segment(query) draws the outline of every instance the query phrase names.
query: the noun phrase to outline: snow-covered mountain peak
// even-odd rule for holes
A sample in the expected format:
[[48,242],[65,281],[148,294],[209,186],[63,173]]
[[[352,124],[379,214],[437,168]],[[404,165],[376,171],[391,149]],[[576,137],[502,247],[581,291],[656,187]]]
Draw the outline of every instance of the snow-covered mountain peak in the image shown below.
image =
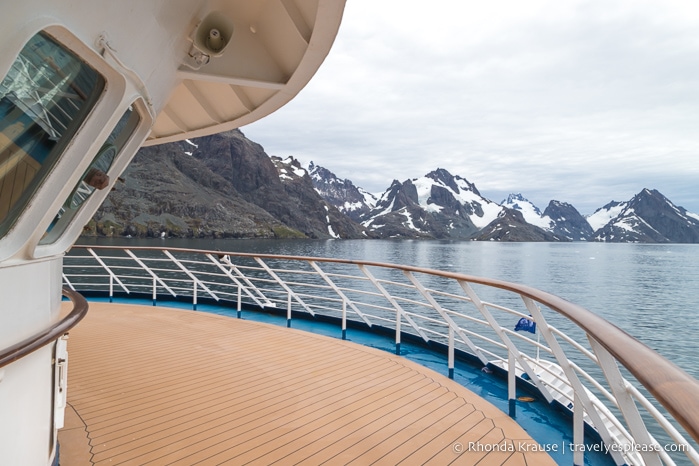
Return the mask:
[[331,171],[310,161],[305,167],[310,176],[315,190],[328,202],[335,206],[342,212],[353,220],[357,222],[361,221],[361,217],[375,207],[379,201],[375,195],[361,188],[357,187],[348,179],[340,179]]
[[533,212],[540,216],[542,215],[540,209],[531,202],[520,193],[510,193],[507,198],[501,202],[501,205],[512,209],[521,211],[524,215],[525,212]]
[[[611,202],[585,219],[570,203],[551,200],[543,212],[521,193],[511,193],[500,205],[482,197],[473,183],[440,167],[424,176],[402,181],[394,180],[386,191],[379,195],[373,195],[345,180],[339,179],[330,171],[311,162],[306,168],[318,193],[326,200],[379,237],[450,238],[508,241],[582,241],[699,242],[699,216],[673,204],[656,190],[644,189],[627,202]],[[298,175],[296,167],[289,158],[280,162],[286,176]]]
[[683,208],[676,206],[657,190],[644,189],[629,201],[624,203],[617,203],[613,202],[598,210],[587,219],[601,223],[607,217],[611,217],[604,225],[595,232],[594,240],[608,242],[661,242],[694,243],[699,241],[699,218],[695,215],[688,212]]
[[620,214],[628,204],[628,202],[618,202],[613,200],[597,210],[586,218],[592,229],[596,231],[603,227]]
[[553,230],[553,222],[549,217],[542,214],[539,208],[527,199],[520,193],[513,193],[508,195],[507,199],[502,201],[501,205],[508,208],[519,211],[521,212],[526,222],[544,229],[549,230]]

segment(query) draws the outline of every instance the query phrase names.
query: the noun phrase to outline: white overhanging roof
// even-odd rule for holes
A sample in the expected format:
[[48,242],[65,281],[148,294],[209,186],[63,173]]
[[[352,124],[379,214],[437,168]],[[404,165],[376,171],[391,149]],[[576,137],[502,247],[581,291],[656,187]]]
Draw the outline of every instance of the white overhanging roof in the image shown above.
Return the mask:
[[234,129],[262,118],[275,111],[295,97],[310,80],[326,57],[337,34],[343,13],[345,0],[277,0],[259,1],[238,0],[217,3],[212,11],[232,20],[233,32],[221,56],[212,56],[208,62],[200,67],[184,64],[178,70],[179,82],[162,111],[158,115],[150,135],[144,145],[152,145],[213,134]]

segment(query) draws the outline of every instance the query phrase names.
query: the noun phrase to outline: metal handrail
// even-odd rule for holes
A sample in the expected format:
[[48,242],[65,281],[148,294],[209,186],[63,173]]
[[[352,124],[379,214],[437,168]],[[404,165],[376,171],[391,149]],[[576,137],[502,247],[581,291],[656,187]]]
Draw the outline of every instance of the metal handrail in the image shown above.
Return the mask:
[[[582,418],[596,427],[606,443],[613,440],[603,421],[604,416],[614,416],[599,409],[600,401],[582,384],[590,375],[577,376],[583,369],[569,360],[556,335],[600,369],[609,386],[601,392],[606,399],[613,393],[611,408],[620,411],[630,432],[621,431],[622,435],[633,443],[659,444],[650,435],[635,404],[636,399],[674,441],[685,440],[655,409],[646,409],[650,404],[637,389],[630,390],[616,363],[622,365],[655,398],[695,441],[699,441],[699,382],[671,362],[611,323],[583,308],[556,296],[527,286],[491,279],[418,267],[377,262],[313,257],[228,252],[174,248],[75,246],[76,250],[87,250],[90,254],[78,257],[85,260],[95,259],[108,274],[110,297],[115,279],[124,290],[127,275],[119,274],[119,261],[135,261],[153,284],[153,298],[155,302],[158,287],[167,287],[168,282],[177,283],[167,290],[172,294],[186,290],[182,283],[189,279],[194,308],[197,302],[197,291],[204,291],[216,301],[225,296],[235,296],[234,292],[217,290],[216,276],[237,290],[239,314],[243,294],[254,300],[256,305],[269,306],[273,299],[281,303],[286,295],[287,317],[290,326],[292,305],[299,310],[313,314],[321,308],[307,299],[312,296],[300,288],[305,285],[313,288],[315,292],[326,291],[331,297],[322,297],[328,302],[341,303],[344,335],[346,313],[350,310],[369,325],[372,317],[381,322],[389,321],[384,317],[364,315],[358,307],[376,308],[375,303],[365,303],[348,297],[349,292],[386,298],[382,308],[395,311],[396,349],[400,346],[401,321],[406,319],[423,340],[436,333],[448,340],[450,373],[453,373],[453,354],[455,342],[476,356],[485,364],[493,361],[485,357],[495,353],[476,344],[468,337],[475,337],[473,326],[486,325],[501,339],[494,346],[508,351],[508,356],[498,358],[500,368],[511,369],[510,390],[511,407],[514,400],[514,373],[525,373],[550,403],[560,389],[541,382],[536,371],[550,373],[552,382],[565,381],[573,391],[566,398],[573,398],[575,443],[582,438]],[[529,314],[546,340],[541,343],[523,337],[511,340],[511,329],[501,327],[489,309],[505,312],[518,318]],[[480,285],[513,293],[519,296],[525,306],[525,313],[481,300],[470,285]],[[548,323],[539,304],[564,317],[584,332],[591,345],[589,350]],[[424,319],[441,319],[440,326],[449,330],[449,335],[421,327],[413,321],[404,306],[424,307],[435,311],[435,315]],[[457,284],[465,292],[463,296],[427,288],[418,280],[417,275],[448,280]],[[454,299],[461,303],[473,305],[481,314],[478,319],[457,313],[439,304],[442,299]],[[632,454],[633,461],[659,465],[669,458],[665,452]],[[356,266],[363,274],[358,276],[322,271],[320,264],[338,266]],[[406,282],[375,278],[368,268],[400,271]],[[311,271],[271,267],[264,261],[286,261],[309,264]],[[561,372],[557,375],[538,363],[540,347],[547,356],[553,355]],[[351,279],[375,286],[373,292],[339,286],[332,281]],[[285,280],[281,277],[291,273],[318,276],[318,283],[310,284]],[[386,289],[390,285],[412,290],[422,301],[389,294]],[[163,252],[175,266],[169,270],[163,264],[163,258],[136,257],[136,252]],[[72,274],[68,261],[64,261],[64,280],[74,289],[79,273]],[[522,341],[537,349],[536,359],[519,351]],[[173,254],[206,255],[208,260],[200,262],[185,258],[177,259]],[[95,251],[112,251],[125,250],[128,256],[98,255]],[[699,464],[699,455],[692,446],[686,454],[694,464]],[[257,266],[235,264],[223,256],[240,260],[247,259]],[[453,320],[459,318],[467,322],[468,330]],[[207,265],[219,268],[215,272],[200,270]],[[495,341],[479,334],[479,339],[491,344]],[[136,267],[130,262],[126,268],[131,275]],[[148,260],[156,262],[158,268],[148,268]],[[620,453],[614,457],[617,462],[623,461]],[[610,419],[612,425],[618,425],[619,420]]]
[[87,302],[83,296],[77,292],[64,287],[62,291],[64,296],[70,299],[73,304],[73,308],[71,312],[62,319],[43,331],[3,350],[0,354],[0,368],[8,365],[24,357],[56,340],[73,328],[86,316],[88,310],[88,306]]

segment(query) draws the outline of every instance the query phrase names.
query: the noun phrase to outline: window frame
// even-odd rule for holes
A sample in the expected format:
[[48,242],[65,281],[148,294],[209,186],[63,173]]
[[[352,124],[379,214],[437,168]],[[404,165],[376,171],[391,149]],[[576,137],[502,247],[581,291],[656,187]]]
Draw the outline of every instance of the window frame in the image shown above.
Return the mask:
[[[113,186],[115,180],[120,174],[115,171],[114,167],[117,160],[138,133],[144,121],[144,106],[141,101],[134,101],[122,115],[117,122],[98,153],[89,164],[91,168],[95,165],[106,147],[113,148],[115,152],[107,167],[103,167],[110,180],[109,185]],[[79,205],[74,206],[68,205],[75,196],[80,186],[84,184],[84,176],[90,168],[82,176],[81,177],[62,205],[48,229],[39,242],[39,246],[50,245],[58,242],[65,233],[70,230],[72,225],[83,209],[90,205],[93,198],[97,197],[101,199],[95,210],[100,206],[106,196],[99,196],[100,190],[94,189],[86,195]],[[126,111],[130,112],[124,123],[122,130],[115,134],[118,129],[119,124],[126,115]],[[107,142],[113,137],[113,141]],[[109,189],[103,189],[108,193]]]
[[47,18],[14,42],[14,55],[9,51],[4,56],[12,55],[11,60],[0,59],[0,73],[4,76],[26,43],[36,34],[42,31],[76,55],[100,74],[106,82],[103,92],[82,122],[65,150],[53,166],[13,225],[0,239],[0,263],[12,258],[22,261],[60,255],[70,248],[82,231],[82,226],[76,223],[89,220],[108,192],[100,192],[90,197],[60,237],[53,244],[38,244],[63,203],[92,161],[121,115],[131,105],[138,105],[141,121],[113,163],[109,174],[114,180],[123,171],[150,132],[155,116],[145,85],[134,72],[125,72],[121,63],[113,63],[108,54],[104,56],[85,43],[65,26]]
[[[11,179],[3,180],[3,192],[6,196],[8,210],[0,221],[0,238],[6,236],[14,227],[55,166],[66,152],[72,141],[99,102],[106,89],[107,81],[101,73],[88,63],[78,54],[46,32],[39,31],[28,39],[3,77],[2,82],[11,77],[11,71],[14,70],[15,78],[23,76],[35,87],[9,89],[3,99],[14,108],[11,113],[17,114],[15,122],[10,119],[8,129],[17,125],[22,126],[22,133],[14,137],[3,132],[9,143],[7,147],[8,155],[8,165],[11,159],[17,161],[16,165],[21,166],[33,162],[37,165],[31,179],[27,180],[21,169],[11,171],[25,178],[25,185],[19,192]],[[48,89],[44,95],[38,93],[43,87],[43,82],[59,76],[62,71],[55,63],[56,58],[61,55],[66,57],[66,63],[89,71],[75,75],[94,79],[94,84],[84,96],[84,101],[73,116],[66,112],[72,109],[64,110],[53,97],[49,97],[52,108],[39,104],[47,95],[60,93],[60,82],[53,88]],[[36,75],[30,75],[25,66],[33,64],[30,57],[40,56],[47,49],[39,50],[43,43],[50,53],[44,63],[44,67],[53,68],[54,74],[49,76],[42,68],[36,68]],[[36,152],[44,152],[40,147],[53,137],[59,136],[52,147],[46,149],[45,160],[35,160]],[[26,98],[27,94],[36,94],[38,101],[34,104]],[[64,127],[63,135],[56,128],[57,123]],[[31,131],[35,134],[26,138],[22,137]],[[27,124],[21,124],[19,119],[25,119]],[[33,45],[34,50],[25,50]],[[65,106],[69,99],[62,100]],[[25,51],[33,55],[22,55]],[[21,147],[28,143],[30,147]],[[69,86],[74,85],[72,80]]]

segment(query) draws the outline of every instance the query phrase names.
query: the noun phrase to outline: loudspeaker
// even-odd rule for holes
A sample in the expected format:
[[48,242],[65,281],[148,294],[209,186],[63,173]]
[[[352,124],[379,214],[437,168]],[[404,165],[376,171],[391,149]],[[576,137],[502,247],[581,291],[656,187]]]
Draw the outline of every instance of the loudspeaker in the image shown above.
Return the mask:
[[203,53],[212,57],[217,57],[222,55],[226,47],[230,42],[233,32],[233,22],[226,16],[219,12],[211,12],[204,18],[198,26],[194,34],[193,41],[194,47]]

